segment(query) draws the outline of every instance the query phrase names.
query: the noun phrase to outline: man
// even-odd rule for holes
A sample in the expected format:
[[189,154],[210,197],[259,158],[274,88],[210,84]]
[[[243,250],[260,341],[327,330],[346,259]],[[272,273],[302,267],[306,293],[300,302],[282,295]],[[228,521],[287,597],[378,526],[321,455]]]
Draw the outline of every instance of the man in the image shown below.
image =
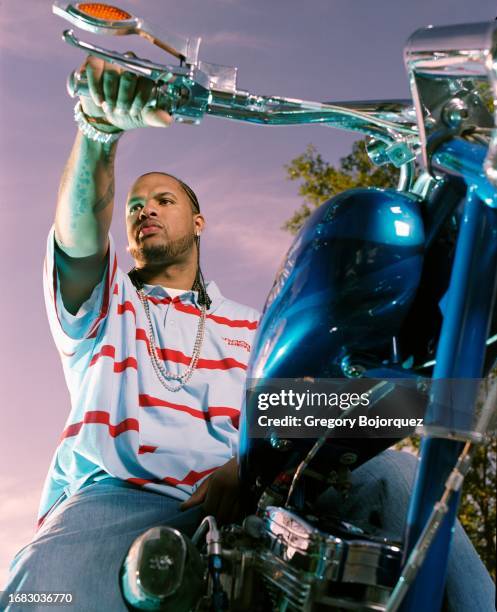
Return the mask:
[[[171,121],[169,114],[145,108],[152,93],[151,83],[91,57],[86,63],[91,99],[82,99],[76,113],[79,131],[61,182],[54,227],[48,242],[45,290],[51,328],[61,356],[73,406],[53,461],[41,503],[40,528],[35,539],[15,558],[7,591],[73,593],[75,610],[125,610],[118,588],[118,569],[132,541],[151,526],[168,524],[192,533],[204,511],[215,515],[223,523],[238,515],[237,425],[248,355],[258,316],[254,310],[223,298],[214,283],[205,284],[199,266],[199,240],[205,224],[195,194],[180,180],[157,171],[139,177],[128,194],[125,212],[129,250],[136,263],[129,276],[119,269],[109,232],[114,194],[113,164],[119,136],[126,130],[146,126],[166,127]],[[386,453],[354,472],[355,495],[334,502],[352,520],[373,521],[400,538],[413,470],[413,460],[405,454]],[[489,583],[481,584],[481,564],[458,526],[450,574],[453,610],[485,609],[480,602],[488,601]],[[465,596],[463,574],[471,584],[478,584],[478,595]]]
[[[257,326],[258,312],[223,297],[214,282],[205,285],[199,265],[200,237],[205,224],[195,193],[177,178],[156,171],[142,176],[131,186],[125,211],[129,250],[136,263],[130,276],[119,269],[109,230],[113,210],[114,162],[119,135],[130,128],[151,125],[166,127],[172,121],[168,113],[142,110],[151,94],[151,83],[91,57],[86,66],[92,98],[83,98],[77,113],[78,133],[61,181],[53,231],[49,235],[45,273],[45,295],[51,330],[60,353],[71,398],[72,409],[51,466],[42,497],[37,539],[24,554],[16,588],[29,591],[72,590],[79,610],[117,610],[123,608],[118,587],[118,568],[131,541],[148,527],[166,522],[191,532],[197,525],[203,511],[214,514],[223,524],[238,515],[237,429],[250,346]],[[70,555],[77,566],[60,556],[59,546],[75,546]],[[110,505],[117,514],[110,527],[103,527]],[[80,543],[88,538],[95,542],[87,557]],[[83,535],[82,525],[90,522],[94,532]],[[102,568],[112,568],[111,577],[102,579]],[[98,141],[104,132],[111,135],[108,143]],[[108,535],[112,541],[98,549]]]

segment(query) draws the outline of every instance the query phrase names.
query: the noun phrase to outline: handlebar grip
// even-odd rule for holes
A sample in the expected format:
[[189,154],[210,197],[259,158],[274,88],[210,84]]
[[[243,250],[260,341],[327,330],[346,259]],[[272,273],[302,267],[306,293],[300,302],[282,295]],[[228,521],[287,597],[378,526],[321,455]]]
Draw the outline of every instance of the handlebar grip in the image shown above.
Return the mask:
[[[156,95],[146,105],[147,108],[165,110],[172,114],[183,102],[177,94],[176,90],[173,88],[170,95],[165,95],[160,89],[155,87]],[[67,91],[70,97],[90,97],[88,82],[85,71],[81,72],[77,70],[73,70],[67,78],[66,87]]]

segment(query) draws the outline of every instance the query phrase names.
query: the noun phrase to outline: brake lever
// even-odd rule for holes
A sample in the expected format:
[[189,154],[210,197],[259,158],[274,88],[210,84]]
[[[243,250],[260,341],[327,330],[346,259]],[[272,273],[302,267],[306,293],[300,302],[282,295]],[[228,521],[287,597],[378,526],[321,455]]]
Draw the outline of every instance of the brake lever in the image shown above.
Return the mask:
[[173,75],[173,70],[178,75],[178,70],[185,75],[189,73],[189,70],[180,66],[173,68],[169,66],[160,64],[135,56],[128,55],[102,48],[80,40],[74,35],[73,30],[65,30],[62,36],[63,40],[72,46],[82,50],[86,53],[122,67],[129,71],[141,76],[148,78],[156,83],[165,82],[170,81]]
[[[235,87],[235,82],[231,75],[236,75],[236,68],[225,67],[199,62],[203,70],[196,66],[167,66],[138,57],[131,53],[123,54],[96,46],[78,39],[70,29],[63,32],[63,40],[69,44],[87,53],[119,66],[128,71],[151,80],[155,85],[155,97],[146,105],[152,108],[162,108],[171,114],[177,122],[198,123],[205,114],[209,98],[209,90],[212,85],[223,80],[226,88]],[[73,71],[69,76],[67,82],[68,93],[72,97],[89,95],[87,78],[84,71]],[[223,74],[223,69],[229,71]]]

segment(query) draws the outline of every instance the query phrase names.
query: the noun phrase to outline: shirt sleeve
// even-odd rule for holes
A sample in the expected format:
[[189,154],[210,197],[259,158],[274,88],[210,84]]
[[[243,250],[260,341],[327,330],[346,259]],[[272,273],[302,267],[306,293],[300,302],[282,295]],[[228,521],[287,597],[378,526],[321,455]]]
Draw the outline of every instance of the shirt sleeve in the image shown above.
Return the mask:
[[106,258],[106,264],[102,279],[94,289],[91,295],[80,307],[77,313],[73,315],[67,311],[64,305],[60,291],[60,284],[58,272],[55,262],[55,243],[54,228],[52,227],[48,236],[46,257],[44,268],[44,289],[45,303],[50,327],[56,346],[60,353],[68,357],[74,356],[85,344],[93,344],[100,328],[108,314],[113,285],[115,281],[117,269],[117,261],[113,239],[109,235],[109,248]]

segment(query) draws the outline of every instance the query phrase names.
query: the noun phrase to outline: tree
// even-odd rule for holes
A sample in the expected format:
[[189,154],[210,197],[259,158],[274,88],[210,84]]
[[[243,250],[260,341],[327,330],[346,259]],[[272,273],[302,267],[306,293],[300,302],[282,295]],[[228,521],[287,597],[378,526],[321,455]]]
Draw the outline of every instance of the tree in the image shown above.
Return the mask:
[[[497,450],[497,439],[494,434],[487,443],[476,448],[469,473],[464,482],[461,503],[459,509],[459,518],[472,542],[495,581],[496,577],[496,476]],[[478,405],[482,406],[488,394],[489,387],[488,383],[497,376],[497,363],[495,363],[487,379],[482,382]]]
[[360,140],[353,144],[352,152],[347,156],[341,159],[339,168],[335,167],[328,162],[324,160],[313,145],[309,145],[304,153],[293,160],[285,166],[288,178],[293,181],[297,180],[301,182],[298,193],[304,198],[303,204],[282,227],[291,233],[296,234],[305,221],[315,209],[331,197],[350,188],[375,186],[380,187],[393,187],[397,184],[399,171],[391,166],[373,166],[366,152],[366,140]]
[[474,456],[470,471],[464,482],[463,493],[459,510],[459,518],[472,542],[495,581],[496,575],[496,502],[495,494],[496,478],[497,440],[494,436],[489,443],[478,447]]
[[[303,198],[303,204],[284,224],[283,229],[295,235],[314,210],[330,198],[345,190],[358,187],[395,187],[398,180],[398,170],[389,165],[378,167],[372,165],[366,151],[366,140],[361,140],[354,143],[350,154],[341,159],[338,168],[325,161],[313,145],[309,145],[304,153],[294,159],[286,166],[287,176],[291,181],[301,181],[298,192]],[[475,452],[472,466],[465,480],[459,512],[459,518],[473,544],[495,580],[496,574],[496,500],[495,496],[497,449],[497,441],[494,436],[489,443],[479,446]],[[419,441],[413,437],[400,443],[399,447],[407,447],[409,451],[417,453]],[[497,368],[494,367],[492,374],[497,377]]]

